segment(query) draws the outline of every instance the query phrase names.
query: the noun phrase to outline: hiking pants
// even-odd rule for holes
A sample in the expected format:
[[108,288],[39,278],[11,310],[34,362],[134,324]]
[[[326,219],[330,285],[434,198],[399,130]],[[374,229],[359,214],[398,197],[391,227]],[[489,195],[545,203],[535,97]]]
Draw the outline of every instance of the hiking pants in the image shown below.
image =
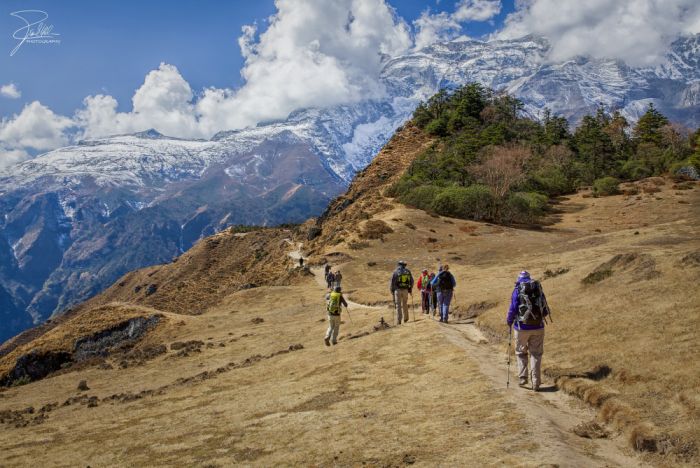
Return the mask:
[[408,301],[409,293],[407,289],[396,289],[394,293],[394,298],[396,306],[397,320],[397,324],[402,324],[402,318],[404,323],[409,321],[409,312]]
[[515,351],[518,363],[518,374],[520,381],[527,381],[528,377],[528,353],[530,357],[530,369],[532,385],[535,389],[539,388],[541,381],[541,362],[543,353],[544,337],[544,328],[533,330],[520,330],[514,329],[515,337]]
[[340,315],[332,315],[328,315],[329,326],[327,332],[325,336],[326,339],[330,339],[333,344],[337,344],[338,337],[340,324],[341,320]]
[[444,322],[448,321],[449,312],[449,308],[453,294],[453,290],[446,290],[442,291],[437,292],[438,305],[440,313],[440,317]]
[[430,294],[430,304],[432,311],[432,315],[434,316],[437,310],[437,303],[438,305],[437,297],[437,293],[434,289]]
[[430,305],[430,293],[429,291],[424,289],[425,290],[421,290],[421,301],[422,309],[423,313],[429,313]]

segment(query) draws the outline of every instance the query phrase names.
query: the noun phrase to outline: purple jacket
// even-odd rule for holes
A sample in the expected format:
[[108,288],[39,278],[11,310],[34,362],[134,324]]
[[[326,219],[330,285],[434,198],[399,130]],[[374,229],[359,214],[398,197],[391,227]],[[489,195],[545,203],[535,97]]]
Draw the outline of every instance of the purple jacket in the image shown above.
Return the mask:
[[[510,307],[508,311],[506,321],[509,326],[514,325],[514,328],[518,330],[532,330],[544,328],[544,322],[539,325],[532,325],[522,324],[516,321],[518,314],[518,307],[519,303],[518,296],[519,284],[525,281],[529,282],[531,280],[529,279],[518,280],[515,285],[514,290],[512,294]],[[543,312],[543,316],[546,316],[550,313],[547,306]],[[542,293],[545,305],[546,303],[546,299],[543,291]]]

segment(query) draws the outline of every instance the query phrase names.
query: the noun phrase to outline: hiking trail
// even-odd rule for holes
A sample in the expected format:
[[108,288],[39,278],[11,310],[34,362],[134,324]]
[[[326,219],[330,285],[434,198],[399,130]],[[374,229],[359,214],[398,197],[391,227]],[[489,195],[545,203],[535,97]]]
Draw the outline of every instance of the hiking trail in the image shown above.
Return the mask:
[[[480,372],[491,384],[494,391],[504,396],[508,402],[519,408],[526,419],[527,427],[538,428],[535,432],[540,434],[537,447],[529,456],[553,466],[599,467],[620,466],[651,466],[625,451],[623,435],[612,432],[608,438],[596,439],[589,439],[578,436],[571,430],[577,425],[595,420],[595,410],[579,400],[564,393],[545,380],[539,392],[533,392],[529,387],[523,388],[518,387],[516,357],[511,354],[511,381],[510,388],[506,389],[507,366],[505,353],[498,349],[501,345],[491,345],[478,327],[472,323],[456,322],[445,324],[424,317],[420,314],[420,319],[416,321],[412,312],[410,323],[429,322],[438,327],[447,341],[460,348],[472,359],[476,361]],[[325,289],[322,267],[310,268],[318,285]],[[393,312],[393,308],[367,305],[351,301],[346,297],[348,304],[357,307],[368,309],[389,309]]]

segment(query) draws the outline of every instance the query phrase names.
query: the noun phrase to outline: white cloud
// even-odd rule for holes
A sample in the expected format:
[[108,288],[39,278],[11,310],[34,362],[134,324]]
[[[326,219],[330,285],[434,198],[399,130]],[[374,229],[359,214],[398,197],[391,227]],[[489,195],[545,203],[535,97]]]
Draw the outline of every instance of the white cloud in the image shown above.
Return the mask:
[[25,106],[20,113],[9,118],[4,118],[0,123],[0,140],[7,150],[19,150],[23,148],[33,148],[37,150],[49,150],[67,144],[68,139],[64,132],[73,125],[72,119],[58,115],[36,100]]
[[409,49],[412,43],[408,26],[384,0],[276,0],[277,13],[270,18],[269,27],[256,38],[257,29],[255,25],[244,26],[239,45],[246,61],[241,73],[246,83],[238,90],[207,89],[197,104],[197,109],[203,129],[209,134],[217,130],[246,127],[265,120],[284,118],[295,109],[310,107],[320,107],[353,102],[369,97],[380,96],[383,91],[378,81],[383,56],[399,54]]
[[84,98],[84,107],[76,112],[75,120],[83,130],[80,136],[85,139],[155,128],[163,134],[184,137],[204,137],[195,115],[195,108],[192,103],[194,95],[188,83],[180,74],[176,67],[162,62],[159,68],[148,73],[141,87],[136,90],[132,100],[133,108],[131,112],[117,112],[117,101],[112,96],[98,95]]
[[460,0],[456,5],[455,11],[450,14],[443,12],[432,14],[429,9],[423,11],[420,17],[413,22],[415,30],[414,48],[418,50],[438,42],[448,41],[459,36],[462,29],[462,23],[473,21],[487,21],[499,13],[501,9],[501,0]]
[[517,2],[517,10],[507,17],[505,27],[494,36],[505,40],[529,34],[546,36],[552,45],[550,58],[554,61],[564,60],[579,55],[584,55],[599,58],[611,58],[620,59],[633,66],[646,66],[661,62],[669,44],[681,34],[700,33],[700,2],[696,0],[589,0],[578,2],[562,2],[558,0],[527,0]]
[[238,41],[245,63],[241,73],[245,81],[239,90],[206,88],[196,101],[190,87],[174,66],[165,64],[147,75],[144,83],[133,96],[133,111],[126,113],[117,112],[117,102],[110,96],[90,96],[84,100],[84,107],[76,113],[76,119],[83,129],[82,137],[95,137],[154,128],[165,134],[189,137],[210,137],[218,131],[253,126],[262,121],[285,118],[294,110],[310,107],[321,107],[355,102],[368,97],[380,97],[383,91],[378,79],[383,57],[396,55],[410,49],[412,42],[409,27],[384,0],[276,0],[277,13],[269,18],[269,27],[259,34],[256,25],[245,25]]
[[28,159],[30,159],[29,153],[24,150],[20,149],[14,149],[4,148],[0,145],[0,171],[4,170],[13,165]]
[[487,21],[500,13],[501,9],[501,0],[460,0],[457,5],[456,11],[453,15],[454,19],[459,22],[470,21]]
[[452,39],[458,35],[461,30],[461,25],[450,15],[445,12],[437,14],[432,14],[428,11],[424,11],[418,19],[413,22],[416,29],[415,42],[415,49],[420,49],[437,42],[446,41]]
[[11,83],[0,86],[0,95],[7,98],[13,99],[17,99],[21,97],[21,92],[18,88],[14,83]]

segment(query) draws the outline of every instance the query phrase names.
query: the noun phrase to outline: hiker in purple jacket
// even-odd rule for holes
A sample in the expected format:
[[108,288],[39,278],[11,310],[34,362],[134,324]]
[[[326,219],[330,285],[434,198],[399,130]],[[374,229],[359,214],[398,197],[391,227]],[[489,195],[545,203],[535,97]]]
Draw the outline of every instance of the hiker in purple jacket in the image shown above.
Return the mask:
[[545,317],[551,314],[546,299],[539,282],[531,279],[530,274],[526,271],[522,271],[516,282],[506,320],[509,327],[513,327],[515,334],[515,351],[518,363],[519,384],[524,387],[528,382],[528,353],[530,358],[530,368],[533,390],[538,391],[541,383],[541,363],[543,352]]

